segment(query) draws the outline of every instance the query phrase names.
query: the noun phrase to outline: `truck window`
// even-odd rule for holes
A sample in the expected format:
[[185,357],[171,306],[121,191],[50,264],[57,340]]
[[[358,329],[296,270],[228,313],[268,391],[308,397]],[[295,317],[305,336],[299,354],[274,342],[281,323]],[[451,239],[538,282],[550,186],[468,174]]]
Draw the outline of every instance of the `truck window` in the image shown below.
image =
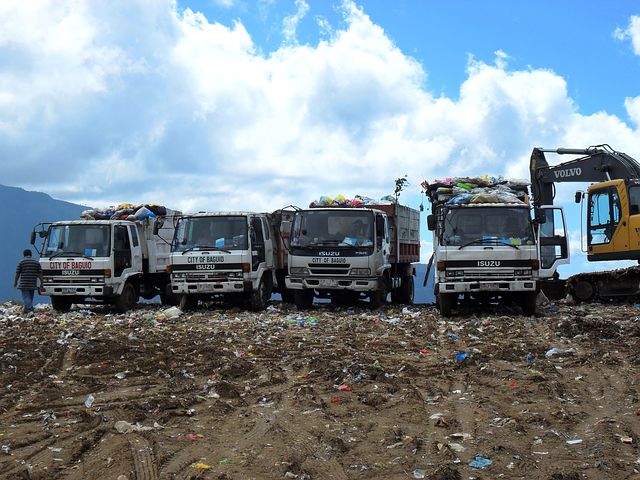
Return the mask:
[[317,246],[322,245],[351,246],[373,246],[374,217],[371,212],[342,210],[337,208],[330,211],[324,210],[313,210],[297,212],[294,218],[291,234],[291,245],[295,247]]
[[178,222],[172,248],[173,252],[183,252],[187,250],[205,250],[213,248],[222,248],[230,250],[246,250],[248,246],[248,229],[246,217],[237,215],[213,215],[207,216],[181,217]]
[[640,186],[631,186],[629,189],[629,200],[630,214],[633,215],[640,213]]
[[460,246],[476,241],[492,241],[514,245],[534,245],[533,232],[529,210],[525,208],[499,207],[463,207],[461,208],[451,208],[445,212],[444,225],[441,239],[442,245]]
[[106,225],[88,224],[72,224],[68,225],[51,225],[47,238],[42,255],[46,257],[56,254],[65,253],[95,257],[102,257],[109,256],[110,242],[110,227]]
[[589,209],[588,244],[606,244],[610,242],[620,220],[620,204],[617,190],[613,187],[592,191],[589,198]]
[[385,227],[385,217],[377,213],[376,218],[376,244],[377,248],[381,248],[383,240],[387,238],[387,231]]
[[137,247],[139,244],[138,236],[137,234],[137,230],[135,226],[129,226],[130,230],[132,242],[134,247]]

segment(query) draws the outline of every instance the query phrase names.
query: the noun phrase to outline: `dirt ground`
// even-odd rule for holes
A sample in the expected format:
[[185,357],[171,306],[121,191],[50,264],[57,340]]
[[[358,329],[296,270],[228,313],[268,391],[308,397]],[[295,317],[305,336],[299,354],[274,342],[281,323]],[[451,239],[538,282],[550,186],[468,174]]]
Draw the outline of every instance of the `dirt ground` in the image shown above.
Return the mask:
[[22,317],[18,305],[0,304],[0,478],[7,479],[387,479],[640,479],[640,387],[640,310],[633,305],[547,305],[537,318],[522,317],[517,311],[493,308],[477,314],[467,309],[446,320],[432,306],[390,307],[379,310],[333,308],[328,305],[306,313],[276,303],[261,313],[213,307],[174,317],[159,306],[143,306],[127,314],[116,314],[102,306],[59,314],[42,305],[33,317]]

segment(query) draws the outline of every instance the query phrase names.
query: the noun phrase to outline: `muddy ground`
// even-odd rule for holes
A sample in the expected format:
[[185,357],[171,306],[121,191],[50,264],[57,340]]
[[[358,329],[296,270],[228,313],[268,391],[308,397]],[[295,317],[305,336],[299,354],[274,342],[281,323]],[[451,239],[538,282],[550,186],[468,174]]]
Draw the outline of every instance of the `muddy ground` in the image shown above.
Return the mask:
[[208,308],[173,318],[158,306],[141,307],[127,314],[115,314],[103,306],[57,314],[44,305],[31,317],[23,317],[17,305],[0,304],[0,479],[411,479],[639,479],[640,400],[638,371],[640,367],[640,310],[633,305],[547,306],[537,318],[526,318],[516,311],[493,309],[478,313],[467,310],[445,320],[430,306],[390,307],[377,311],[324,307],[305,314],[275,303],[264,313]]

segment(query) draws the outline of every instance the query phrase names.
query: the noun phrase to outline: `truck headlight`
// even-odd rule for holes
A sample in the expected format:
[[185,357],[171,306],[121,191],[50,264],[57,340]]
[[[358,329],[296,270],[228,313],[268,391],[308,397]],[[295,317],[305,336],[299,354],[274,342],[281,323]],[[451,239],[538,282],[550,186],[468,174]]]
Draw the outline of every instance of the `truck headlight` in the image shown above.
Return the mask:
[[369,275],[372,273],[371,272],[370,268],[352,268],[351,271],[351,275]]
[[290,267],[290,273],[293,274],[307,275],[309,273],[308,268],[304,267]]
[[228,275],[229,278],[241,278],[243,277],[243,273],[241,272],[230,272]]

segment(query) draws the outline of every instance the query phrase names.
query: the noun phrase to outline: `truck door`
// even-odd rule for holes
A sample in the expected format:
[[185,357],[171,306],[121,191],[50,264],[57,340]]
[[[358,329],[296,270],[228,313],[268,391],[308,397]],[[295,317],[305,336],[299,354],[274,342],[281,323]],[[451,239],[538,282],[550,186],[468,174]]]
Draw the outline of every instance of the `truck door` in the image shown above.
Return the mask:
[[120,277],[125,269],[132,267],[132,256],[131,247],[128,230],[126,225],[115,225],[113,231],[113,236],[114,240],[113,245],[114,277]]
[[274,246],[275,238],[272,234],[270,226],[266,218],[261,216],[262,227],[264,236],[265,252],[265,259],[267,268],[274,268]]
[[378,260],[376,262],[379,266],[389,263],[388,258],[390,251],[390,242],[389,227],[386,216],[378,213],[375,217],[376,245],[375,243],[375,256]]
[[265,262],[266,257],[264,236],[261,219],[258,217],[251,217],[251,226],[250,230],[252,259],[252,271],[257,271],[261,262]]
[[540,278],[549,278],[554,275],[559,265],[569,263],[569,252],[564,213],[562,207],[547,206],[543,206],[539,209],[544,222],[538,224],[538,231],[537,231],[540,266],[539,274]]
[[[132,255],[132,267],[134,271],[141,272],[143,271],[143,264],[141,248],[136,225],[129,225],[128,228],[129,232]],[[148,271],[148,266],[144,270],[145,272]]]

